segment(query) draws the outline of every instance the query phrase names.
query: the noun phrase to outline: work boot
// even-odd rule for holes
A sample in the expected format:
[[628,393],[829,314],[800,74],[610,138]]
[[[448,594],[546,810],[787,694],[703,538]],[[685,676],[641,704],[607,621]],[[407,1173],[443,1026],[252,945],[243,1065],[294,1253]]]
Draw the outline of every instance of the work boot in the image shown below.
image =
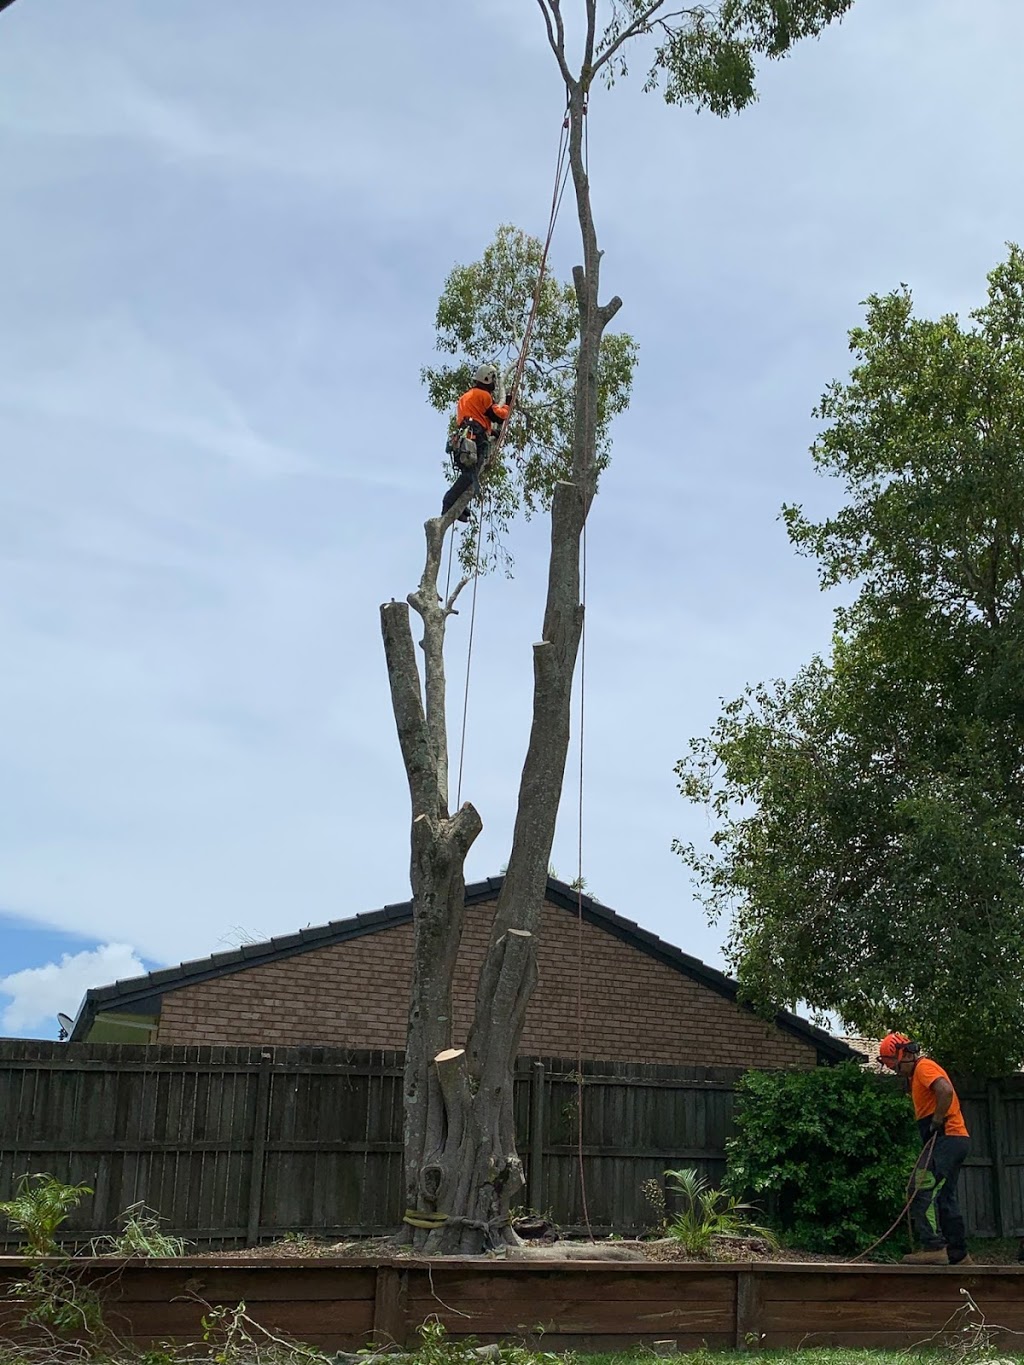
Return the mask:
[[949,1265],[949,1260],[945,1248],[929,1250],[922,1250],[904,1255],[901,1262],[907,1264],[930,1265]]
[[959,1266],[972,1266],[976,1263],[969,1253],[965,1252],[962,1256],[956,1259],[949,1257],[949,1264]]

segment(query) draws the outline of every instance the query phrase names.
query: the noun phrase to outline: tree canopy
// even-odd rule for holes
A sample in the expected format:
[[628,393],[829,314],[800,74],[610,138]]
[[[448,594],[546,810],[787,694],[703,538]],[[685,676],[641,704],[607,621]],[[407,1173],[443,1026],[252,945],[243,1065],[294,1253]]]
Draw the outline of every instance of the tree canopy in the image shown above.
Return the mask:
[[[485,488],[488,499],[489,550],[510,562],[507,534],[511,521],[520,509],[528,516],[549,509],[555,483],[571,476],[576,371],[579,349],[579,311],[574,288],[547,272],[542,283],[530,347],[517,393],[516,414],[505,435],[499,459],[489,467]],[[529,315],[542,260],[543,243],[513,226],[501,225],[479,261],[454,267],[444,283],[435,320],[437,350],[451,359],[421,371],[431,405],[440,412],[453,414],[458,397],[471,385],[474,368],[484,360],[496,363],[510,385]],[[637,355],[636,343],[627,333],[605,333],[600,342],[595,469],[598,478],[610,461],[610,421],[628,407]],[[463,537],[464,552],[473,553],[474,529]]]
[[815,524],[796,506],[783,510],[796,549],[818,559],[822,585],[855,584],[854,605],[837,611],[831,658],[815,658],[792,680],[758,684],[724,707],[710,734],[693,742],[677,769],[684,796],[709,804],[717,822],[709,853],[678,844],[712,916],[731,914],[728,954],[749,997],[765,1007],[803,1000],[867,1033],[898,1026],[956,1065],[993,1075],[1017,1067],[1024,1056],[1024,253],[1015,246],[989,277],[988,299],[964,328],[956,317],[915,318],[908,288],[868,299],[865,323],[849,333],[855,364],[848,380],[831,384],[815,413],[827,424],[812,450],[816,466],[844,484],[845,503],[834,516]]

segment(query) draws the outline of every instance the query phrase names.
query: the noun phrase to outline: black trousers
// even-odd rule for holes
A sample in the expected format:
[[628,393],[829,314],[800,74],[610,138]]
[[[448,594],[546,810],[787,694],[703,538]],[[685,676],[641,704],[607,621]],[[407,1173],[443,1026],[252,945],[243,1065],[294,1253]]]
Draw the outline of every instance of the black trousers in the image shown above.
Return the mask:
[[947,1250],[951,1264],[961,1259],[967,1252],[965,1224],[958,1202],[957,1191],[961,1167],[970,1147],[969,1137],[938,1135],[930,1157],[914,1173],[915,1193],[909,1210],[915,1233],[922,1248],[928,1250]]

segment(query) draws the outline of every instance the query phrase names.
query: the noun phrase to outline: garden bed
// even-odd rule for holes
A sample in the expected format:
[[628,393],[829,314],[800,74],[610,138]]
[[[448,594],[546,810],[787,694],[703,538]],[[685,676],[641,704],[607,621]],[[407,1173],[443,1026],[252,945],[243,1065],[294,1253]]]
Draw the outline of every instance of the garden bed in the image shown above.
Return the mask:
[[[355,1350],[371,1341],[412,1345],[421,1322],[434,1316],[456,1338],[540,1340],[545,1350],[622,1351],[639,1345],[670,1349],[809,1346],[894,1347],[941,1343],[969,1320],[986,1323],[992,1345],[1010,1345],[1024,1329],[1024,1267],[949,1268],[768,1262],[680,1263],[531,1262],[482,1259],[352,1258],[221,1257],[140,1260],[82,1259],[70,1263],[79,1284],[100,1289],[106,1320],[119,1337],[139,1343],[198,1341],[209,1306],[245,1304],[250,1317],[270,1331],[331,1350]],[[9,1287],[39,1262],[0,1257],[0,1337],[13,1338],[22,1305],[8,1298]],[[977,1308],[972,1320],[967,1295]]]

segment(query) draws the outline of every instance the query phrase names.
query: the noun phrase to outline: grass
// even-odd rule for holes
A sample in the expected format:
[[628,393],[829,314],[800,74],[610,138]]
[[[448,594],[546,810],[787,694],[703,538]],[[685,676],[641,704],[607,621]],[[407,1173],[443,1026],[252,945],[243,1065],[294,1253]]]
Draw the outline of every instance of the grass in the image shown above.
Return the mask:
[[[956,1359],[950,1352],[937,1349],[912,1351],[829,1348],[806,1348],[772,1351],[722,1351],[700,1350],[664,1358],[642,1348],[632,1352],[597,1354],[575,1354],[567,1358],[574,1365],[654,1365],[663,1360],[672,1360],[677,1365],[949,1365]],[[108,1354],[100,1352],[86,1356],[75,1353],[60,1354],[49,1348],[44,1352],[27,1352],[0,1344],[0,1365],[165,1365],[198,1365],[202,1357],[158,1350]],[[1001,1362],[1024,1360],[1024,1354],[1001,1353],[973,1358],[977,1365],[984,1365],[988,1358]],[[531,1355],[541,1365],[548,1365],[552,1358],[550,1354],[519,1351],[519,1365],[525,1365]],[[308,1356],[296,1354],[292,1359],[295,1365],[307,1365]],[[284,1355],[275,1357],[282,1365],[290,1365]],[[241,1355],[236,1365],[244,1365]]]
[[652,1365],[660,1359],[670,1359],[678,1365],[741,1365],[811,1365],[917,1365],[943,1365],[949,1358],[948,1353],[940,1350],[925,1351],[839,1348],[805,1348],[778,1350],[727,1350],[715,1351],[703,1349],[666,1358],[643,1350],[627,1353],[578,1355],[579,1365]]

